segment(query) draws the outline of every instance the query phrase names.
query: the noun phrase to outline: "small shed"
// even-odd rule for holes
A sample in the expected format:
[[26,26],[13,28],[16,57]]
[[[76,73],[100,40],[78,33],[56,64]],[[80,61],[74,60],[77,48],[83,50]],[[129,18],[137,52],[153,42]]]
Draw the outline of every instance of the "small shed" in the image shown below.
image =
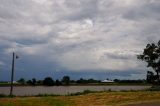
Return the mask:
[[115,81],[111,80],[104,80],[100,82],[107,83],[113,83]]

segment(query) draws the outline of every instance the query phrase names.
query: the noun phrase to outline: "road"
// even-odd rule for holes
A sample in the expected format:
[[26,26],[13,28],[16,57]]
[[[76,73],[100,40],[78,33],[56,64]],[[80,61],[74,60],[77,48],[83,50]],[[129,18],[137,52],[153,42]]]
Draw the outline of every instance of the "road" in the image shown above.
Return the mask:
[[160,106],[160,102],[156,102],[154,103],[146,103],[136,104],[126,105],[129,106]]

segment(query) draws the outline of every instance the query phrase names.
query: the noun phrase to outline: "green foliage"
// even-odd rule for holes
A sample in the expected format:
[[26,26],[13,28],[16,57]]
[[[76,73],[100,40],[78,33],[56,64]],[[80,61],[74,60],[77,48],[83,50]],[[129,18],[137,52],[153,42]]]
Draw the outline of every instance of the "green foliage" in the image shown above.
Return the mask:
[[31,79],[33,80],[29,80],[26,82],[27,84],[35,86],[37,82],[35,78]]
[[160,40],[157,44],[151,43],[153,44],[147,44],[146,48],[144,49],[143,54],[138,55],[137,58],[141,60],[146,62],[147,63],[147,67],[151,67],[157,74],[157,76],[155,76],[157,81],[159,82],[160,77],[159,79],[160,65]]
[[56,80],[55,84],[58,86],[63,84],[58,80]]
[[20,78],[17,82],[24,85],[26,83],[24,78]]
[[32,80],[32,85],[36,85],[36,79],[34,77]]
[[92,78],[87,80],[87,79],[80,78],[80,79],[76,81],[77,83],[81,84],[94,83],[100,83],[100,81],[98,80],[92,79]]
[[30,80],[29,79],[26,83],[30,85],[32,85],[32,81]]
[[111,92],[113,90],[109,89],[108,88],[108,92]]
[[48,97],[44,97],[43,100],[49,104],[49,106],[71,106],[72,103],[69,101],[57,99]]
[[9,95],[7,96],[11,98],[16,97],[15,95]]
[[66,96],[74,96],[83,95],[91,93],[99,92],[100,91],[95,91],[87,90],[82,91],[84,92],[81,92],[71,93]]
[[53,94],[37,94],[39,95],[35,95],[35,97],[41,97],[54,96],[59,96],[61,95]]
[[22,99],[22,97],[17,99],[15,98],[16,99],[12,99],[8,98],[10,99],[6,101],[1,101],[0,99],[0,106],[71,106],[72,103],[69,101],[65,100],[57,99],[53,97],[37,97],[39,98],[35,97],[23,97]]
[[12,98],[17,96],[14,95],[10,95],[0,94],[0,98],[5,98],[9,97]]
[[65,85],[69,85],[70,83],[70,77],[68,76],[64,76],[62,80],[62,81]]
[[46,77],[43,82],[43,85],[49,86],[53,86],[54,84],[54,80],[50,77]]
[[154,78],[156,78],[153,72],[151,71],[147,71],[147,82],[153,84],[156,79]]
[[114,82],[118,83],[122,83],[123,85],[123,83],[130,84],[141,84],[147,82],[144,80],[126,80],[114,79]]
[[5,95],[5,94],[0,94],[0,98],[8,97]]
[[39,85],[43,85],[43,80],[38,80],[37,83]]

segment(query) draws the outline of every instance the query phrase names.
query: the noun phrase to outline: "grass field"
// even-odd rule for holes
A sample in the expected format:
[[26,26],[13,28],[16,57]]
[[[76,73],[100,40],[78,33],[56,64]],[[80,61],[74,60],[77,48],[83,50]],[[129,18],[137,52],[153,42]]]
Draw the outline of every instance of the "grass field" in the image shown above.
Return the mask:
[[160,102],[160,91],[132,91],[124,92],[126,91],[113,92],[115,91],[111,92],[107,91],[109,92],[102,92],[88,93],[66,96],[50,96],[32,97],[15,97],[11,98],[7,97],[1,97],[0,100],[0,106],[94,106],[102,106],[100,105],[109,106],[119,106],[123,105],[140,103],[151,102]]

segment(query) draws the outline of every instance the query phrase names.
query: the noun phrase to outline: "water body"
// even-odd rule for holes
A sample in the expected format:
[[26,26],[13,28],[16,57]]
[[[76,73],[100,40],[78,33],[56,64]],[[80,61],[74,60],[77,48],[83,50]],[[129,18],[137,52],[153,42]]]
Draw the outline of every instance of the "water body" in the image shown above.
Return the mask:
[[[43,86],[17,86],[13,88],[13,94],[19,96],[31,95],[46,94],[52,94],[65,95],[71,93],[81,92],[85,90],[98,91],[100,91],[109,90],[109,89],[118,91],[121,90],[140,90],[152,87],[150,86],[53,86],[49,87]],[[10,87],[0,87],[0,94],[6,94],[8,95],[10,91]]]

